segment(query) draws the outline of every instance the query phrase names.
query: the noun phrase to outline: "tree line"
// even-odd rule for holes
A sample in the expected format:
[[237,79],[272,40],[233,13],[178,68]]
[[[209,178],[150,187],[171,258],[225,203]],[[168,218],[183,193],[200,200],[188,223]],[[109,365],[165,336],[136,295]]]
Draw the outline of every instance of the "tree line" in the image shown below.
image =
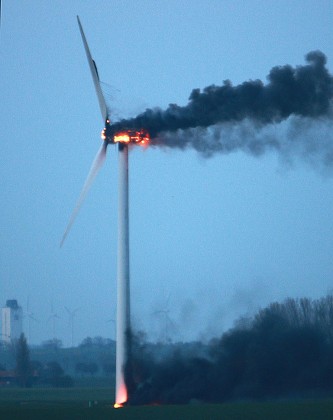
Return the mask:
[[20,338],[12,343],[1,348],[0,357],[0,361],[6,359],[6,362],[0,364],[0,370],[5,378],[3,382],[12,385],[18,385],[22,387],[40,386],[63,387],[69,387],[73,386],[78,377],[91,377],[99,374],[103,377],[111,377],[114,373],[114,344],[111,340],[100,337],[86,337],[79,346],[75,348],[62,348],[62,344],[60,340],[50,340],[43,342],[41,346],[29,347],[25,335],[21,334]]
[[[333,294],[319,299],[287,299],[281,303],[275,302],[260,310],[254,316],[239,319],[231,329],[218,338],[213,339],[208,343],[197,342],[187,343],[149,343],[143,335],[134,335],[132,340],[131,379],[129,404],[155,403],[187,403],[193,400],[199,400],[205,402],[217,402],[233,400],[276,398],[284,397],[330,395],[333,391]],[[72,386],[74,382],[72,375],[79,377],[84,376],[90,377],[97,374],[110,377],[114,375],[115,363],[114,342],[99,337],[93,338],[87,337],[77,348],[67,349],[50,349],[47,345],[34,355],[35,360],[30,360],[30,351],[23,334],[12,352],[16,355],[15,372],[18,383],[22,386]]]
[[68,375],[66,375],[63,369],[57,361],[50,361],[46,363],[43,363],[39,361],[30,361],[30,352],[25,335],[22,333],[20,337],[14,345],[15,356],[16,358],[15,375],[17,384],[23,387],[31,387],[36,384],[44,386],[59,387],[69,387],[73,386],[73,379]]

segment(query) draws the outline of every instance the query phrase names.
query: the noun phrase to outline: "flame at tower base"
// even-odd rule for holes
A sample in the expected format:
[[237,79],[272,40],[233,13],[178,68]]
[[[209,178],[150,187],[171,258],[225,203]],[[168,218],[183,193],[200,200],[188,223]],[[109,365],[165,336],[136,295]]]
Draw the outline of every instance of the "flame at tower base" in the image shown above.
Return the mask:
[[126,402],[127,402],[128,398],[127,388],[125,383],[124,383],[119,386],[119,390],[116,385],[116,396],[114,406],[114,408],[119,408],[123,407]]
[[123,143],[119,143],[119,160],[118,209],[118,245],[117,278],[117,309],[116,332],[116,383],[115,408],[121,407],[128,400],[128,393],[125,376],[130,350],[130,284],[129,261],[129,211],[128,188],[128,145]]

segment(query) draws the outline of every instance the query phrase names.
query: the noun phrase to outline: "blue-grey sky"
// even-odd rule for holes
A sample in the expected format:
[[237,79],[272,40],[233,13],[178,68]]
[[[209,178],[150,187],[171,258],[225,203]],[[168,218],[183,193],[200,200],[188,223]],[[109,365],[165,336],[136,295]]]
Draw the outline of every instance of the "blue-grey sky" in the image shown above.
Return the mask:
[[[333,73],[333,4],[330,0],[260,1],[189,0],[61,1],[54,2],[9,0],[3,2],[0,48],[1,135],[0,196],[1,237],[0,250],[0,305],[15,297],[25,309],[28,297],[31,311],[39,321],[31,324],[31,341],[35,343],[52,338],[51,303],[58,316],[55,335],[66,345],[70,344],[70,327],[65,307],[77,309],[74,330],[76,344],[87,336],[114,337],[114,325],[116,296],[117,193],[117,152],[109,146],[108,157],[62,249],[59,243],[94,156],[101,143],[100,134],[103,124],[76,20],[79,14],[102,81],[106,83],[107,98],[115,118],[134,116],[148,107],[166,107],[169,103],[186,104],[191,90],[230,80],[235,84],[252,79],[264,79],[274,65],[303,65],[306,52],[319,49],[327,55],[329,71]],[[133,324],[154,339],[163,339],[165,332],[164,317],[153,312],[167,308],[174,323],[166,332],[174,341],[218,336],[239,317],[275,300],[305,296],[316,298],[333,290],[333,168],[321,166],[316,156],[302,159],[302,152],[279,155],[273,151],[256,158],[240,151],[205,159],[192,150],[181,151],[154,147],[132,151],[130,158],[130,225],[132,314]],[[298,138],[324,139],[330,145],[333,140],[332,125],[305,127],[300,121]],[[289,122],[274,127],[274,136],[284,136]]]

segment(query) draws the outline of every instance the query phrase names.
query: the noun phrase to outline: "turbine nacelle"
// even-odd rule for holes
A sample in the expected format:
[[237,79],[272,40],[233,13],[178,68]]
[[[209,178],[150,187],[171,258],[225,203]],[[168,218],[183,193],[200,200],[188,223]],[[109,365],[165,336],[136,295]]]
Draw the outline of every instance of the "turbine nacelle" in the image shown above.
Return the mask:
[[114,144],[118,143],[129,144],[135,144],[143,146],[147,146],[150,141],[150,137],[149,133],[146,129],[140,128],[142,129],[125,129],[118,131],[114,131],[110,125],[109,120],[106,120],[106,125],[101,134],[101,138],[108,144]]

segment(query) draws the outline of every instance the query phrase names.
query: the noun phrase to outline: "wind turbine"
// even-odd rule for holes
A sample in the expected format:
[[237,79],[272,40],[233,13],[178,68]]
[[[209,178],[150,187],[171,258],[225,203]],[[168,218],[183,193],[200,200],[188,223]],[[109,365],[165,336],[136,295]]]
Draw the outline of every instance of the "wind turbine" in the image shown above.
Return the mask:
[[101,88],[101,84],[95,62],[92,58],[80,20],[77,15],[78,24],[99,104],[104,126],[101,137],[103,142],[94,160],[80,195],[62,239],[61,247],[74,221],[92,183],[105,160],[107,147],[110,144],[118,144],[118,245],[117,268],[117,308],[116,331],[116,384],[115,407],[120,407],[128,400],[128,392],[126,382],[126,372],[129,364],[131,332],[130,321],[130,284],[129,261],[129,235],[128,164],[129,147],[134,144],[145,146],[149,141],[149,135],[147,131],[141,128],[137,130],[127,129],[117,132],[112,128],[110,114]]
[[67,311],[69,318],[69,320],[71,328],[71,346],[73,349],[74,345],[74,319],[77,312],[80,308],[77,308],[73,310],[71,310],[67,307],[65,305],[65,310]]
[[175,324],[172,320],[169,315],[170,313],[169,305],[171,294],[170,292],[165,303],[164,308],[153,312],[153,315],[157,315],[162,317],[164,321],[164,341],[166,344],[171,341],[169,334],[169,333],[171,329],[175,330],[176,329],[176,325]]
[[49,317],[47,321],[48,322],[52,320],[53,334],[53,339],[56,339],[55,331],[55,327],[56,319],[60,319],[60,318],[58,314],[54,312],[53,301],[51,301],[51,315]]
[[31,343],[31,321],[38,322],[36,318],[34,317],[34,313],[29,310],[29,296],[27,299],[27,308],[25,314],[25,315],[28,319],[28,341],[30,345]]

